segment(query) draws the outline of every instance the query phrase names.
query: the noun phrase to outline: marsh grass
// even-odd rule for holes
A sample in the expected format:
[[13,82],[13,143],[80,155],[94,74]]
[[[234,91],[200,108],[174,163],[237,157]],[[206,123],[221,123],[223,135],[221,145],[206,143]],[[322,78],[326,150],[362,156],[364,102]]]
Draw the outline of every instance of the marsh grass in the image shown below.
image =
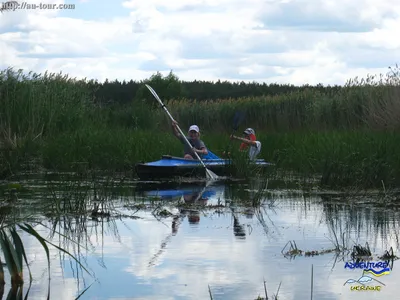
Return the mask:
[[[29,284],[31,284],[33,277],[30,270],[25,251],[24,240],[21,236],[21,232],[36,239],[41,245],[47,259],[49,281],[48,298],[50,294],[50,279],[51,275],[50,264],[50,246],[59,251],[62,261],[68,256],[72,268],[72,263],[83,272],[92,275],[84,264],[83,259],[84,253],[88,251],[91,246],[91,237],[99,232],[103,234],[107,228],[114,232],[114,236],[118,236],[115,223],[109,217],[103,220],[103,216],[90,214],[90,207],[95,203],[100,201],[102,207],[114,213],[113,208],[113,201],[118,193],[114,191],[120,187],[121,181],[116,180],[116,176],[98,178],[94,173],[90,171],[81,176],[68,174],[53,176],[47,176],[46,191],[49,197],[43,197],[42,201],[35,207],[34,217],[15,209],[16,202],[19,202],[18,191],[24,190],[17,184],[10,185],[2,189],[2,201],[0,236],[0,244],[3,255],[10,274],[11,288],[8,296],[13,297],[22,294],[22,286],[24,282],[23,266],[26,266],[29,272]],[[4,292],[5,279],[2,261],[0,267],[0,289]],[[48,239],[38,232],[38,227],[43,228],[49,232]],[[89,284],[78,297],[87,291]],[[37,215],[45,215],[45,221]]]
[[[198,124],[202,131],[202,138],[208,147],[219,156],[226,150],[236,112],[241,111],[246,116],[240,127],[253,127],[264,147],[260,157],[274,163],[277,167],[300,172],[304,174],[319,174],[321,185],[336,187],[350,185],[371,186],[380,185],[382,180],[388,188],[399,185],[399,153],[396,148],[399,142],[400,112],[398,101],[400,94],[399,69],[397,65],[385,75],[351,79],[344,87],[335,92],[305,88],[294,92],[272,96],[248,97],[237,99],[222,99],[213,101],[173,100],[164,101],[183,129],[191,124]],[[182,156],[183,146],[172,136],[168,120],[164,112],[145,96],[125,105],[104,105],[96,101],[93,81],[79,80],[60,74],[46,74],[26,73],[21,70],[6,69],[0,73],[0,178],[6,178],[23,170],[43,167],[59,171],[72,170],[84,164],[93,169],[131,170],[134,163],[158,159],[164,154]],[[246,165],[241,158],[232,151],[235,156],[235,162],[231,171],[245,177],[256,172]]]
[[[37,240],[41,245],[46,255],[48,266],[48,278],[49,282],[48,289],[48,299],[50,294],[50,262],[49,249],[48,245],[50,245],[62,252],[66,254],[87,272],[89,271],[80,263],[79,259],[66,250],[54,244],[50,241],[42,237],[30,224],[20,221],[19,223],[14,225],[10,224],[5,224],[3,223],[0,229],[0,240],[1,250],[4,256],[4,262],[8,269],[10,276],[11,286],[8,297],[16,297],[17,295],[22,298],[24,279],[23,269],[25,265],[29,272],[29,287],[26,296],[27,298],[28,296],[30,288],[33,278],[29,267],[29,263],[27,259],[27,255],[25,251],[24,243],[21,237],[21,233],[16,230],[18,228]],[[5,278],[3,266],[3,262],[0,260],[0,290],[2,295],[4,292]]]
[[270,134],[263,144],[268,145],[265,155],[269,156],[276,163],[277,167],[291,170],[304,175],[309,174],[319,174],[321,186],[339,187],[360,186],[380,187],[383,181],[389,187],[399,186],[400,180],[399,166],[400,158],[397,150],[400,139],[400,135],[393,131],[380,132],[374,131],[354,131],[306,132],[275,134]]
[[114,171],[131,171],[134,164],[141,161],[159,160],[162,155],[169,154],[177,156],[183,156],[183,146],[171,136],[160,133],[156,133],[148,131],[134,131],[122,128],[117,129],[101,128],[91,128],[93,129],[84,128],[73,133],[63,134],[48,141],[43,147],[43,163],[45,167],[52,169],[67,171],[75,171],[75,166],[70,163],[81,163],[86,164],[88,168],[95,170],[98,169]]
[[44,137],[55,135],[64,130],[75,130],[83,126],[88,110],[90,93],[85,86],[84,82],[71,80],[66,76],[46,73],[43,75],[31,73],[25,74],[20,70],[8,69],[0,72],[0,151],[0,174],[13,173],[23,163],[30,160],[32,156],[37,156],[37,146]]
[[259,177],[263,175],[264,171],[261,167],[249,160],[247,152],[242,152],[237,149],[233,149],[230,153],[229,157],[224,157],[230,160],[226,167],[227,168],[226,172],[232,176],[236,178],[240,178],[247,179],[251,177],[256,178],[254,177]]
[[175,100],[165,101],[173,114],[179,116],[179,121],[183,123],[199,123],[206,129],[228,130],[232,126],[231,121],[237,111],[243,112],[246,117],[244,122],[246,127],[258,128],[270,132],[279,132],[305,130],[351,130],[360,128],[381,129],[399,128],[399,110],[395,109],[400,92],[400,82],[399,69],[397,65],[384,75],[376,76],[369,75],[362,79],[356,78],[348,80],[343,88],[334,93],[326,92],[321,92],[306,88],[299,91],[265,97],[246,97],[238,99],[223,99],[211,101],[197,101]]
[[[103,246],[105,234],[111,234],[115,240],[120,240],[116,220],[125,217],[133,217],[129,215],[124,215],[120,213],[116,204],[121,205],[121,197],[130,192],[122,188],[125,178],[119,174],[104,174],[88,169],[82,169],[80,174],[69,173],[59,174],[44,174],[42,179],[45,184],[41,191],[42,196],[39,202],[35,204],[34,218],[24,215],[17,217],[37,225],[41,230],[36,229],[38,234],[33,234],[43,246],[52,245],[59,253],[60,265],[64,265],[68,261],[72,270],[78,281],[83,280],[85,284],[77,298],[88,290],[92,285],[85,282],[84,273],[92,274],[85,258],[88,252],[94,249],[93,238]],[[15,217],[13,210],[16,201],[11,195],[16,193],[23,188],[16,189],[17,183],[8,187],[18,191],[11,193],[2,193],[8,197],[4,199],[9,205],[8,218]],[[104,258],[99,256],[98,261],[101,266],[105,267]],[[50,247],[42,249],[47,253],[48,263],[50,263],[49,256]],[[7,224],[14,220],[17,224],[21,223],[10,218]],[[48,232],[48,237],[44,238],[43,232]],[[10,290],[14,295],[17,290]],[[39,231],[43,237],[39,236]],[[30,189],[29,193],[34,192]]]

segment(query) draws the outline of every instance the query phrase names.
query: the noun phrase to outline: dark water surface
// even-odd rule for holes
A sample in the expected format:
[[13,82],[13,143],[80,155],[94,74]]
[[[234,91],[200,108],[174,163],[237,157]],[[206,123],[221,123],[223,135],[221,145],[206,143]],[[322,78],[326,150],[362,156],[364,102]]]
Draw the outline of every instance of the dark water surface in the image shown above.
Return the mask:
[[[313,266],[313,299],[321,300],[336,299],[398,299],[398,285],[400,274],[395,260],[389,274],[379,277],[369,274],[371,282],[363,282],[364,286],[380,286],[380,291],[351,291],[351,286],[362,286],[356,283],[343,285],[349,279],[360,279],[363,269],[345,269],[345,261],[352,261],[350,254],[354,244],[369,244],[374,262],[391,247],[398,256],[399,209],[384,205],[384,200],[369,196],[343,198],[335,194],[304,194],[294,189],[287,189],[269,184],[262,196],[263,205],[258,208],[243,207],[243,202],[257,200],[260,183],[222,183],[206,187],[200,184],[176,184],[162,185],[127,181],[121,184],[107,180],[94,184],[90,181],[68,183],[62,180],[26,177],[17,188],[15,213],[28,222],[40,220],[46,226],[64,233],[68,239],[54,235],[53,243],[80,257],[80,261],[92,273],[92,277],[64,254],[50,246],[51,266],[50,299],[75,299],[88,285],[93,285],[78,299],[209,299],[209,285],[214,299],[256,299],[258,295],[265,296],[263,281],[265,279],[269,297],[276,293],[280,284],[279,300],[311,299],[311,274]],[[46,299],[48,286],[48,271],[45,253],[37,240],[22,233],[33,278],[28,299]],[[307,251],[335,248],[335,236],[351,250],[344,253],[328,253],[317,256],[283,256],[282,251],[289,241],[294,241],[299,249]],[[86,214],[79,213],[79,205],[65,214],[55,218],[56,198],[89,205]],[[110,213],[110,217],[90,216],[94,192],[106,201],[104,210]],[[39,233],[50,239],[49,230],[42,226],[35,226]],[[9,291],[9,276],[6,270],[6,285],[4,299]],[[176,208],[177,202],[186,203],[185,208]],[[162,210],[168,211],[175,216],[163,216]],[[197,204],[196,209],[189,206],[194,200]],[[28,282],[24,287],[24,294],[28,288]],[[24,275],[28,280],[28,271]]]

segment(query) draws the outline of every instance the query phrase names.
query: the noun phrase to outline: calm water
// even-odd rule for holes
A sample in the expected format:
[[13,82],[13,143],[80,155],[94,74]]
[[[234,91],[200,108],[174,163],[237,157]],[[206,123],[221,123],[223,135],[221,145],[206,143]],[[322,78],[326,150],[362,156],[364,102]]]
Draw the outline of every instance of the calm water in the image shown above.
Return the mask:
[[[239,205],[239,201],[248,201],[257,198],[256,191],[260,186],[256,183],[223,183],[205,187],[201,185],[163,185],[127,182],[111,188],[108,180],[93,185],[92,181],[67,183],[53,178],[50,182],[26,177],[18,194],[16,213],[29,222],[32,218],[41,220],[44,226],[34,227],[45,237],[50,238],[48,227],[65,233],[70,240],[55,236],[52,241],[76,255],[93,276],[89,275],[73,261],[50,245],[51,267],[50,299],[75,299],[88,285],[93,284],[79,299],[209,299],[209,285],[214,299],[255,299],[258,295],[265,296],[263,282],[265,278],[269,298],[276,292],[280,284],[279,299],[311,299],[311,270],[313,265],[313,299],[395,299],[398,293],[396,283],[400,278],[395,260],[389,275],[370,277],[380,281],[364,285],[382,286],[380,291],[351,291],[350,287],[358,284],[343,284],[350,279],[360,279],[363,269],[350,270],[344,268],[346,261],[352,261],[349,255],[331,253],[312,257],[299,256],[286,258],[281,252],[289,241],[295,241],[298,248],[307,251],[334,248],[335,235],[350,248],[356,243],[364,246],[367,241],[373,254],[373,262],[392,246],[397,255],[398,244],[399,214],[397,208],[385,207],[372,197],[342,198],[336,195],[305,195],[294,189],[283,189],[270,183],[262,198],[265,204],[259,209],[249,209]],[[48,286],[48,273],[46,257],[38,241],[23,234],[33,279],[28,299],[46,299]],[[91,218],[89,209],[85,215],[69,213],[61,218],[55,218],[50,212],[54,207],[55,197],[79,200],[92,198],[94,191],[108,201],[105,209],[112,215],[108,218]],[[191,209],[176,209],[177,201],[189,203],[194,201],[205,208]],[[165,209],[175,215],[170,217],[161,217],[156,213]],[[7,280],[4,299],[9,291],[9,284]],[[138,205],[144,205],[148,208],[138,210]],[[27,283],[24,287],[24,294],[28,288]],[[156,198],[164,199],[161,204]],[[220,208],[218,204],[228,206]]]

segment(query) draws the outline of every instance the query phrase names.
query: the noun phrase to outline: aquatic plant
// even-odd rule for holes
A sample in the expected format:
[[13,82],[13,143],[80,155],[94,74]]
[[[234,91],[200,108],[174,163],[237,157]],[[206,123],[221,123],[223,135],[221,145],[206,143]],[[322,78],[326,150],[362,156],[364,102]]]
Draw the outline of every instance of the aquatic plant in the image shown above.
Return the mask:
[[278,94],[273,96],[243,97],[237,99],[229,98],[223,98],[211,101],[204,101],[170,100],[166,102],[173,115],[177,115],[180,122],[185,124],[194,123],[201,124],[206,129],[222,129],[228,132],[232,125],[231,123],[237,110],[243,112],[246,117],[244,122],[246,127],[257,128],[256,132],[274,132],[319,130],[350,130],[363,128],[374,129],[399,129],[399,112],[397,101],[400,91],[400,82],[399,69],[397,65],[385,75],[375,76],[368,75],[365,79],[356,78],[348,80],[342,89],[333,91],[328,88],[324,90],[316,90],[312,87],[286,93]]
[[[171,88],[165,103],[183,128],[194,123],[199,124],[205,144],[220,157],[226,149],[236,111],[242,111],[245,117],[240,127],[254,127],[263,146],[260,157],[272,162],[282,169],[320,176],[320,185],[333,187],[355,185],[371,187],[384,183],[389,188],[400,184],[400,159],[397,147],[399,142],[400,110],[397,100],[400,94],[399,69],[397,65],[381,77],[369,76],[365,79],[351,79],[341,88],[307,87],[286,89],[286,92],[264,95],[209,100],[171,99],[173,93],[184,93],[173,75],[166,79],[159,76],[151,79],[163,89]],[[30,72],[26,74],[21,70],[15,71],[10,68],[0,72],[0,178],[6,178],[21,171],[44,167],[49,169],[74,171],[78,165],[85,164],[90,168],[132,171],[132,165],[138,162],[156,159],[163,154],[182,156],[182,146],[170,133],[169,120],[153,99],[141,89],[135,90],[134,100],[123,103],[108,104],[97,99],[97,92],[102,86],[92,80],[77,80],[66,75],[47,73],[43,75]],[[243,163],[233,150],[235,163],[232,167],[237,174],[245,176],[255,171]],[[114,94],[118,96],[120,90],[114,89]]]
[[[66,247],[61,246],[54,243],[49,239],[44,238],[35,227],[46,227],[44,223],[35,216],[28,213],[22,213],[19,209],[15,209],[16,204],[21,201],[18,197],[18,191],[23,189],[20,185],[14,184],[1,188],[0,203],[1,207],[0,214],[0,248],[4,258],[4,263],[8,270],[10,275],[10,280],[11,286],[8,297],[22,297],[22,288],[25,281],[23,269],[26,267],[29,273],[29,287],[26,296],[28,298],[29,289],[33,279],[27,258],[27,254],[25,250],[25,238],[30,237],[34,238],[39,242],[46,257],[48,265],[48,278],[49,282],[48,289],[48,298],[50,295],[50,279],[51,275],[50,256],[50,246],[67,255],[73,260],[86,272],[90,275],[92,274],[82,264],[76,255],[71,254]],[[5,277],[5,272],[3,266],[3,261],[0,261],[0,292],[4,293]],[[53,228],[53,235],[65,236]],[[71,241],[76,245],[79,243]]]
[[[265,278],[263,282],[264,286],[265,298],[260,295],[259,294],[257,298],[253,299],[256,300],[266,300],[270,299],[273,300],[277,300],[279,299],[278,296],[282,282],[280,282],[276,293],[271,296],[271,298],[268,297],[268,293],[266,285],[266,283]],[[210,285],[208,285],[208,289],[210,298],[210,300],[213,300],[214,299],[212,293]]]
[[[9,296],[12,295],[16,296],[17,292],[22,293],[22,286],[24,283],[23,269],[24,265],[28,268],[29,274],[29,284],[33,280],[26,254],[24,244],[16,228],[18,228],[24,231],[29,235],[36,238],[40,243],[46,255],[48,266],[48,274],[49,284],[48,295],[50,295],[50,258],[48,245],[50,245],[62,252],[67,254],[79,264],[84,270],[90,274],[88,270],[83,266],[77,258],[66,250],[54,244],[40,235],[29,223],[21,223],[14,225],[3,225],[0,229],[0,240],[1,250],[4,256],[5,264],[7,267],[10,274],[11,287]],[[5,278],[3,266],[3,263],[0,259],[0,290],[4,292]]]
[[400,258],[395,255],[394,254],[393,247],[391,246],[389,250],[385,250],[384,254],[383,255],[378,257],[379,259],[384,260],[396,260]]
[[352,259],[355,259],[361,257],[371,257],[372,254],[369,246],[367,242],[364,248],[363,246],[362,246],[358,244],[353,246],[353,250],[351,254]]
[[[248,153],[245,151],[240,151],[237,149],[233,149],[226,158],[229,159],[229,163],[226,166],[227,170],[227,174],[231,174],[232,177],[245,179],[252,178],[262,177],[266,174],[266,170],[262,167],[249,160]],[[272,164],[267,172],[272,174],[273,168]]]

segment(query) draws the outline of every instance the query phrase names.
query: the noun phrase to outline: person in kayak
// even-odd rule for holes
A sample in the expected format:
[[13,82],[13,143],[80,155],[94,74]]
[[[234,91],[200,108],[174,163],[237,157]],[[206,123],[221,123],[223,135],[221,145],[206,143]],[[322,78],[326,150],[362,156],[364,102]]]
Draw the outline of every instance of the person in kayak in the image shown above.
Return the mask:
[[243,132],[244,138],[233,135],[230,136],[231,139],[242,141],[242,142],[239,149],[241,151],[246,151],[248,148],[249,154],[250,161],[251,160],[255,160],[258,154],[260,153],[261,149],[261,142],[256,139],[255,131],[252,128],[248,128]]
[[200,131],[198,126],[196,125],[191,125],[188,131],[189,135],[189,136],[186,137],[189,142],[192,146],[191,148],[189,147],[184,139],[184,138],[179,132],[177,128],[177,124],[178,125],[176,121],[172,121],[172,127],[174,135],[184,144],[184,158],[187,159],[197,159],[197,158],[194,152],[198,152],[197,153],[201,159],[202,158],[207,155],[208,155],[208,151],[204,143],[200,138]]

